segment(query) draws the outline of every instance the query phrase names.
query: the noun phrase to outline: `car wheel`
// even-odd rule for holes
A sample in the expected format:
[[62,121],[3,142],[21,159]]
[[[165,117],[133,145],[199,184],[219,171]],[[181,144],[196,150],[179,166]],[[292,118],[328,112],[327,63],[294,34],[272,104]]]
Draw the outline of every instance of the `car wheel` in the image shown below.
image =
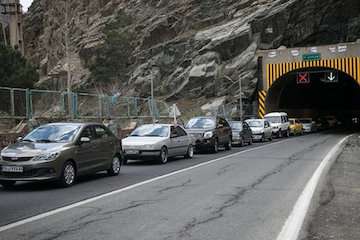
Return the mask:
[[219,149],[217,148],[219,148],[219,144],[217,139],[215,139],[212,151],[214,152],[212,153],[218,153]]
[[64,165],[62,171],[61,178],[60,176],[59,182],[60,186],[64,187],[68,187],[72,186],[75,182],[76,178],[76,170],[73,162],[69,161],[67,161]]
[[185,156],[186,159],[192,159],[194,154],[194,149],[193,145],[189,145],[187,152]]
[[162,164],[166,164],[168,160],[168,152],[166,147],[162,147],[162,150],[161,148],[159,159]]
[[2,185],[4,189],[12,189],[14,186],[16,182],[17,181],[13,181],[9,180],[8,181],[4,180],[5,181],[0,181],[0,185]]
[[120,157],[116,155],[116,156],[113,157],[110,168],[107,171],[108,175],[111,176],[115,176],[119,175],[121,167],[121,161]]
[[231,150],[232,148],[232,137],[231,139],[230,137],[229,142],[227,142],[225,146],[225,150]]

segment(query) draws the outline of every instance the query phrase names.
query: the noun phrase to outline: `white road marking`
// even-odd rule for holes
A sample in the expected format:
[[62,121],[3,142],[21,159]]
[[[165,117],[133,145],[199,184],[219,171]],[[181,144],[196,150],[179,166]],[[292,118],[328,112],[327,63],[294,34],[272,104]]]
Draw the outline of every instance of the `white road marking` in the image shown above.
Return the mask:
[[298,238],[310,205],[317,186],[324,171],[334,157],[340,149],[341,146],[351,135],[344,138],[337,143],[328,153],[324,158],[314,173],[311,178],[307,183],[303,191],[293,207],[292,211],[284,224],[280,233],[277,238],[277,240],[297,240]]
[[219,158],[206,162],[202,163],[183,169],[179,170],[160,176],[135,184],[116,190],[94,197],[84,200],[59,208],[28,218],[12,223],[6,225],[0,226],[0,233],[10,229],[29,223],[40,220],[45,218],[80,206],[97,201],[101,199],[121,193],[144,185],[170,177],[176,175],[198,168],[209,165],[222,160],[243,154],[245,153],[254,151],[282,143],[286,140],[281,140],[281,141],[246,150],[232,154]]

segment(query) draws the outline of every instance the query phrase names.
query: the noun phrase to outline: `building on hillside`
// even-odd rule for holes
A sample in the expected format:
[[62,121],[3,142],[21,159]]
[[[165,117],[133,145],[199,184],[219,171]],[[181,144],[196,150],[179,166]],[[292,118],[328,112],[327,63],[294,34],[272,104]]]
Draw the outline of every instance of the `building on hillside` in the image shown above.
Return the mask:
[[9,45],[24,54],[24,50],[23,27],[23,18],[22,5],[20,4],[20,0],[0,0],[0,26],[1,28],[0,39],[5,45]]

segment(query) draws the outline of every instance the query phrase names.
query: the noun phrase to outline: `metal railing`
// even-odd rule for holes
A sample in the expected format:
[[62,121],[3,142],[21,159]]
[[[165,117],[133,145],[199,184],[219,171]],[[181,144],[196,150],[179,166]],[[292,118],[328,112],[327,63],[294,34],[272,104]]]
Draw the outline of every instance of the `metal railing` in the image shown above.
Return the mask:
[[85,93],[72,92],[71,97],[73,106],[71,108],[73,112],[69,113],[67,92],[63,91],[59,91],[32,89],[27,89],[0,87],[0,118],[13,119],[21,119],[42,118],[46,119],[59,118],[68,118],[72,117],[80,119],[119,118],[165,118],[169,117],[169,107],[165,102],[156,100],[153,104],[151,98],[127,97],[123,97]]

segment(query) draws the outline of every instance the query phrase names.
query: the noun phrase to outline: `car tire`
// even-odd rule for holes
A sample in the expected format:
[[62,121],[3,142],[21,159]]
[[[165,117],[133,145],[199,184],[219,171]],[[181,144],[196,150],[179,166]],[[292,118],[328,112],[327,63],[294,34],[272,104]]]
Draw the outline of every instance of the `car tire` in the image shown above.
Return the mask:
[[214,143],[212,147],[212,152],[214,153],[218,153],[219,149],[219,146],[218,139],[216,139],[215,138]]
[[168,152],[166,147],[164,147],[166,146],[162,147],[160,151],[159,160],[161,163],[162,164],[166,164],[168,161]]
[[4,189],[8,190],[13,188],[16,182],[17,181],[6,180],[2,180],[4,181],[0,181],[0,185],[2,185],[3,189]]
[[231,150],[232,148],[232,140],[231,136],[228,142],[227,142],[225,146],[225,150]]
[[192,159],[194,154],[194,149],[193,145],[189,145],[188,150],[187,148],[187,152],[185,156],[186,159]]
[[121,158],[117,155],[115,155],[112,160],[110,168],[107,171],[108,175],[111,176],[115,176],[119,175],[121,167]]
[[60,186],[65,188],[68,187],[72,186],[75,182],[76,178],[76,169],[74,164],[72,161],[68,161],[64,164],[60,178],[58,182]]

